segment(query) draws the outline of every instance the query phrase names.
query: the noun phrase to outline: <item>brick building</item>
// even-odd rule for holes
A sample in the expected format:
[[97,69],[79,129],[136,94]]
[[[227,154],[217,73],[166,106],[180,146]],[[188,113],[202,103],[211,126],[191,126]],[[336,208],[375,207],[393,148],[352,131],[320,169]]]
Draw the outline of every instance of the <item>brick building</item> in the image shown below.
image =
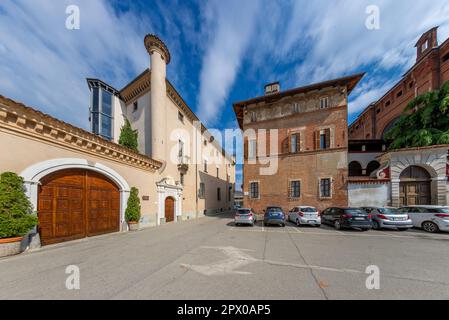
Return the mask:
[[382,97],[376,102],[369,105],[349,127],[349,140],[376,139],[382,139],[386,131],[390,129],[400,117],[404,109],[411,100],[415,97],[426,92],[440,88],[445,82],[449,81],[449,38],[438,46],[437,35],[437,27],[434,27],[422,35],[416,44],[417,52],[416,63],[406,72],[398,83],[394,86]]
[[[346,182],[348,174],[347,151],[348,142],[347,129],[347,116],[348,96],[363,76],[362,74],[355,75],[280,92],[279,83],[270,84],[265,87],[265,95],[244,101],[235,103],[233,107],[240,127],[244,132],[244,156],[243,177],[244,207],[251,207],[260,214],[267,205],[278,205],[289,211],[294,205],[310,205],[322,210],[327,207],[336,205],[345,206],[349,203]],[[275,172],[265,173],[263,171],[274,164]]]
[[449,38],[439,46],[437,39],[437,26],[423,34],[416,44],[417,55],[415,64],[404,74],[400,81],[376,102],[369,105],[349,127],[349,175],[348,184],[349,206],[385,205],[400,206],[417,204],[424,205],[449,205],[449,145],[444,145],[420,148],[411,148],[393,151],[387,151],[387,144],[384,140],[385,133],[394,126],[409,102],[418,95],[437,89],[449,80]]

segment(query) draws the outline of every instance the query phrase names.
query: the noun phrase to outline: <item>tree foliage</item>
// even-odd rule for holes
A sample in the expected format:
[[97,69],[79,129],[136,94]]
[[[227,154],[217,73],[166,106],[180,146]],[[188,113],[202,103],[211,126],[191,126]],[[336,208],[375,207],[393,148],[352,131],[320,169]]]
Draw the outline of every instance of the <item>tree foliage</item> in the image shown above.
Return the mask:
[[26,195],[25,192],[23,179],[14,173],[10,172],[6,172],[0,175],[0,238],[7,238],[23,236],[32,228],[37,225],[37,219],[36,215],[32,214],[32,205]]
[[125,213],[125,215],[126,221],[131,222],[139,222],[141,215],[141,211],[140,200],[138,194],[139,192],[137,188],[133,187],[131,189],[130,196],[127,203],[127,207]]
[[138,134],[137,130],[133,130],[130,123],[127,118],[126,120],[125,118],[125,124],[122,126],[119,139],[119,144],[123,146],[127,147],[135,151],[138,151]]
[[392,141],[389,148],[394,149],[413,147],[419,147],[443,144],[449,144],[449,81],[443,85],[441,89],[429,92],[418,96],[411,101],[404,110],[404,113],[392,129],[387,132],[385,138]]

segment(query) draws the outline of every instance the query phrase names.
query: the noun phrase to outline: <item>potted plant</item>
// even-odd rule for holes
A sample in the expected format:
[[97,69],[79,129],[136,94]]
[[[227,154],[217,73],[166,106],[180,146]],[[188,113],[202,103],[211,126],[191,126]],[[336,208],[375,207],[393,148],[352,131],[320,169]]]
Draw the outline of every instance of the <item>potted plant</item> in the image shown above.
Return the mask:
[[32,214],[32,205],[27,197],[25,193],[23,178],[12,172],[6,172],[0,175],[0,257],[17,254],[21,252],[21,242],[23,238],[31,229],[37,225],[38,220],[36,215]]
[[127,207],[125,213],[125,218],[128,224],[129,230],[131,231],[135,231],[139,229],[139,223],[141,215],[140,198],[139,200],[138,194],[139,192],[137,188],[133,187],[131,189],[130,196],[127,203]]

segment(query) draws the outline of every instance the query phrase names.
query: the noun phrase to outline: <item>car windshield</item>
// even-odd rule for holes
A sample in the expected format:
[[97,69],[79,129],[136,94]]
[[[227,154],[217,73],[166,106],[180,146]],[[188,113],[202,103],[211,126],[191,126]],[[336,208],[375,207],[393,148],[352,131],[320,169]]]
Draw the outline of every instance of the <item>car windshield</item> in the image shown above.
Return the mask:
[[237,213],[240,215],[246,215],[251,213],[252,212],[248,209],[239,209]]
[[378,211],[383,214],[392,215],[397,215],[402,213],[397,209],[393,208],[392,208],[379,208]]
[[359,209],[346,209],[343,211],[347,214],[366,214],[366,212]]
[[267,212],[282,212],[282,209],[279,207],[269,207],[268,209],[267,207]]
[[314,208],[312,207],[308,207],[306,208],[302,208],[300,209],[302,212],[309,213],[316,212],[318,211]]
[[432,208],[428,210],[428,212],[435,213],[447,213],[445,214],[449,213],[449,208]]

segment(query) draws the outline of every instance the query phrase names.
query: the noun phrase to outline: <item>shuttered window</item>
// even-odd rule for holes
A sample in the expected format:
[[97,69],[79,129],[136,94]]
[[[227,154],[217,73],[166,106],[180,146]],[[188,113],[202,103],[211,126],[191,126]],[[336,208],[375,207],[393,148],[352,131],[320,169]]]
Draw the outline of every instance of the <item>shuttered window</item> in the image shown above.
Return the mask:
[[331,196],[331,179],[329,178],[322,178],[324,179],[320,179],[320,197],[326,198],[330,198]]
[[299,133],[295,133],[290,136],[290,153],[296,153],[300,152],[300,135]]

